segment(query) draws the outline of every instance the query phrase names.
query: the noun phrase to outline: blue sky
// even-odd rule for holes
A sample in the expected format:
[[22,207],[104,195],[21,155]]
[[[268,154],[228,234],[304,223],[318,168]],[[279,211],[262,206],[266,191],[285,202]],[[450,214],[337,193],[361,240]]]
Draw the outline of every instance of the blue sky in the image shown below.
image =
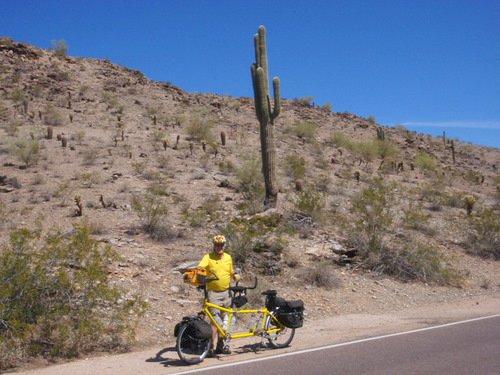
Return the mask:
[[330,103],[337,112],[347,111],[362,117],[374,116],[378,123],[389,126],[401,124],[411,130],[438,135],[445,130],[449,138],[500,148],[500,0],[396,0],[266,1],[258,0],[176,1],[92,0],[0,0],[1,11],[0,35],[43,48],[52,47],[51,41],[64,39],[69,47],[68,55],[106,59],[118,64],[142,71],[149,79],[173,83],[187,91],[237,96],[253,96],[249,67],[254,60],[253,37],[260,25],[266,25],[270,76],[280,76],[282,97],[290,99],[306,96],[313,97],[316,105]]

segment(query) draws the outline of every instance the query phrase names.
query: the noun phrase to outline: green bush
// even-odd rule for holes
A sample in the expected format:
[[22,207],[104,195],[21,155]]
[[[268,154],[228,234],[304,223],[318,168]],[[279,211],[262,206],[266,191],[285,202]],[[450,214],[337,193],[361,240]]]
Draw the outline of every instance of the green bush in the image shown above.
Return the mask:
[[57,41],[56,40],[52,40],[52,43],[53,49],[58,56],[66,56],[66,54],[69,48],[66,43],[65,40],[61,40]]
[[318,124],[314,122],[301,121],[297,121],[292,127],[293,132],[297,135],[296,136],[304,140],[304,142],[309,142],[314,139],[314,135],[315,136],[317,132]]
[[239,208],[251,214],[262,211],[265,194],[265,189],[264,180],[262,172],[262,164],[259,156],[255,154],[249,154],[241,165],[236,171],[236,175],[237,179],[236,186],[242,195],[243,199],[242,203],[239,206]]
[[189,139],[201,141],[204,140],[208,142],[214,141],[215,137],[212,131],[214,125],[217,121],[217,116],[211,112],[205,111],[191,111],[188,115],[186,130]]
[[[254,216],[249,219],[238,217],[234,218],[225,225],[218,229],[227,239],[228,243],[228,251],[232,256],[234,264],[244,270],[248,268],[254,270],[256,267],[262,269],[263,265],[262,258],[259,254],[264,251],[272,253],[281,253],[283,249],[280,245],[279,234],[282,228],[281,223],[277,217],[273,216],[269,217],[265,216]],[[270,241],[271,236],[279,236],[277,241]]]
[[332,263],[323,261],[324,262],[315,263],[308,266],[301,272],[300,277],[305,283],[311,285],[327,289],[338,288],[341,284],[341,280],[337,274],[336,274]]
[[352,150],[354,145],[354,144],[353,140],[349,137],[343,134],[338,132],[334,132],[331,136],[330,138],[330,142],[338,147],[347,148],[345,149]]
[[291,154],[286,156],[285,163],[285,170],[287,175],[295,180],[298,179],[303,178],[307,169],[307,164],[305,159],[301,156],[295,153],[296,154]]
[[435,158],[429,154],[425,152],[419,152],[415,157],[413,161],[414,165],[424,170],[426,170],[433,171],[437,169],[437,162]]
[[131,204],[132,208],[138,215],[143,228],[146,233],[150,234],[153,239],[160,240],[166,239],[169,234],[167,221],[168,217],[168,208],[164,199],[164,198],[149,192],[141,196],[137,194],[132,195]]
[[471,253],[487,258],[492,258],[496,260],[500,260],[500,215],[494,208],[482,208],[477,212],[475,217],[469,217],[467,223],[466,231],[468,238],[468,246]]
[[329,103],[324,103],[322,107],[323,109],[331,112],[333,108],[331,104]]
[[102,247],[98,241],[91,239],[89,226],[76,227],[69,235],[54,234],[42,239],[38,232],[33,233],[25,229],[18,229],[10,234],[10,242],[5,245],[0,256],[0,365],[0,371],[17,365],[29,357],[39,356],[68,358],[99,350],[127,350],[134,334],[136,319],[142,315],[146,305],[139,297],[126,295],[126,291],[110,285],[107,268],[113,260],[117,260],[117,255],[110,246]]
[[379,258],[374,262],[375,257],[371,257],[372,264],[370,268],[376,272],[385,273],[395,277],[401,280],[418,280],[428,283],[434,283],[440,285],[446,285],[459,286],[462,282],[462,277],[458,272],[448,267],[442,256],[438,255],[432,247],[421,244],[416,241],[410,241],[401,248],[397,249],[388,249],[375,255]]
[[305,107],[311,107],[313,104],[314,98],[310,96],[303,96],[298,99],[296,98],[295,97],[294,101]]
[[325,204],[326,200],[325,196],[316,189],[316,187],[311,186],[308,184],[304,184],[302,192],[296,192],[294,198],[292,198],[293,208],[293,212],[303,217],[307,217],[311,219],[316,222],[321,222],[323,218]]
[[40,154],[40,147],[38,139],[31,139],[27,137],[20,138],[15,141],[12,148],[12,152],[17,156],[17,158],[27,166],[35,165],[38,161]]

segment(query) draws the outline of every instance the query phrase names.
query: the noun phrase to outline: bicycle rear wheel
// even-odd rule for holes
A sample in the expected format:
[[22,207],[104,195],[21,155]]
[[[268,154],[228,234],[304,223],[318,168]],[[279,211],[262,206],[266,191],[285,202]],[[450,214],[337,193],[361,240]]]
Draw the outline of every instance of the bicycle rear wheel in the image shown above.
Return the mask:
[[189,324],[185,324],[180,330],[178,334],[176,346],[177,351],[179,356],[181,360],[190,365],[202,362],[207,355],[210,349],[211,339],[199,339],[193,336],[193,331]]
[[[290,344],[294,337],[295,329],[282,326],[282,329],[278,331],[270,333],[268,337],[268,341],[273,348],[284,348]],[[278,325],[276,321],[273,321],[273,317],[270,315],[266,318],[265,327],[266,331],[274,328],[278,328]]]

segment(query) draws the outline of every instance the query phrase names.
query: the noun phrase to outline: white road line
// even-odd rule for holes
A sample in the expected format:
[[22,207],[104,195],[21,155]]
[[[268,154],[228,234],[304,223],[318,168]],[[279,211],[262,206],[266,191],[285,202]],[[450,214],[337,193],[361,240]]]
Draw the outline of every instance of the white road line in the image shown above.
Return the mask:
[[233,366],[245,365],[246,364],[290,356],[294,355],[308,353],[328,349],[372,341],[380,339],[421,332],[446,327],[492,318],[500,317],[500,314],[499,314],[489,316],[476,318],[460,321],[434,326],[408,331],[357,340],[343,343],[329,345],[316,348],[302,350],[259,358],[236,362],[195,369],[176,373],[177,374],[185,374],[196,373]]

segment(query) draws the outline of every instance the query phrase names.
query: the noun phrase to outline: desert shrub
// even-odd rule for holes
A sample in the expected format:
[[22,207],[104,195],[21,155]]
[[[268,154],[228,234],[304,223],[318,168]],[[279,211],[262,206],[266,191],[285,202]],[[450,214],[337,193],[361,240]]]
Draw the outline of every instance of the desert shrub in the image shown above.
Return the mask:
[[418,152],[413,161],[414,165],[424,170],[426,170],[433,171],[437,169],[437,162],[435,158],[431,155],[425,152]]
[[326,200],[325,195],[318,191],[316,187],[309,184],[303,184],[303,191],[299,192],[295,192],[294,196],[291,200],[293,205],[292,212],[294,219],[292,220],[296,221],[298,216],[304,218],[309,218],[315,222],[321,222],[324,218],[324,209]]
[[96,171],[92,171],[92,172],[85,173],[81,173],[78,177],[78,178],[85,187],[91,188],[92,186],[101,182],[101,177],[100,173]]
[[13,144],[12,147],[12,151],[20,161],[24,163],[27,167],[35,164],[38,162],[40,154],[40,147],[39,140],[35,138],[30,138],[27,136],[18,138]]
[[328,111],[332,111],[333,108],[331,104],[329,103],[324,103],[322,107],[323,109]]
[[299,98],[295,98],[294,101],[305,107],[309,107],[313,105],[314,98],[310,96],[303,96]]
[[399,154],[399,150],[393,145],[388,141],[375,140],[376,150],[377,148],[377,154],[379,158],[385,160],[389,160],[397,158]]
[[318,124],[314,122],[301,121],[297,121],[292,127],[292,129],[296,136],[304,140],[304,142],[308,142],[312,140],[316,134],[317,132]]
[[349,137],[343,134],[338,132],[334,132],[331,136],[330,138],[330,142],[338,147],[347,148],[345,149],[352,150],[354,146],[354,144],[353,140]]
[[291,154],[286,156],[285,161],[285,166],[284,166],[286,174],[290,177],[294,179],[298,179],[303,178],[307,169],[307,163],[305,159],[301,156],[295,153],[296,154]]
[[204,225],[208,222],[208,215],[206,211],[201,208],[191,209],[191,210],[187,208],[181,211],[181,213],[184,221],[188,223],[191,227],[196,228],[202,227]]
[[25,95],[23,89],[21,88],[17,88],[12,92],[10,96],[13,101],[17,102],[21,102],[25,99]]
[[0,335],[0,371],[16,365],[28,358],[36,356],[68,358],[99,350],[127,350],[134,334],[136,319],[142,315],[146,306],[140,298],[110,284],[108,268],[111,262],[119,258],[109,245],[104,247],[97,241],[93,240],[88,226],[77,227],[67,235],[55,233],[42,240],[38,232],[32,233],[26,229],[19,229],[10,233],[10,242],[5,245],[0,256]]
[[57,56],[66,56],[66,54],[69,48],[66,43],[65,40],[61,40],[57,41],[56,40],[52,40],[52,43],[53,49],[55,52]]
[[411,200],[407,209],[403,209],[403,224],[405,228],[410,229],[416,230],[420,231],[424,233],[431,234],[435,233],[435,229],[429,228],[429,222],[431,215],[423,212],[420,206],[416,206]]
[[189,138],[189,139],[201,141],[202,140],[209,142],[213,141],[215,137],[212,131],[213,127],[217,120],[217,116],[211,112],[205,111],[192,111],[187,115],[187,119],[186,132]]
[[276,216],[254,216],[249,219],[241,217],[235,217],[224,225],[221,225],[218,230],[227,238],[228,244],[228,251],[231,255],[235,266],[245,269],[253,270],[259,270],[263,273],[268,274],[273,274],[279,272],[281,255],[283,248],[280,234],[284,228],[280,219]]
[[299,276],[306,284],[315,286],[327,289],[338,288],[341,284],[341,280],[334,270],[334,265],[330,262],[324,261],[322,262],[314,263],[310,265],[303,269]]
[[400,248],[390,249],[370,254],[366,264],[372,270],[376,272],[388,274],[402,280],[418,280],[428,283],[434,283],[440,285],[448,285],[459,286],[462,281],[461,275],[456,271],[448,267],[444,259],[432,247],[424,245],[416,241],[409,241]]
[[262,210],[265,197],[265,189],[264,180],[262,172],[262,166],[260,158],[256,154],[252,154],[247,156],[247,157],[236,171],[236,177],[237,179],[236,186],[242,195],[243,199],[242,203],[239,206],[239,208],[251,214]]
[[371,124],[375,124],[376,122],[375,116],[371,115],[369,115],[368,120]]
[[64,123],[63,118],[59,110],[49,105],[45,108],[44,115],[44,123],[47,125],[55,126],[59,126],[63,124]]
[[365,142],[361,141],[356,143],[354,147],[354,151],[358,157],[362,160],[367,164],[372,161],[376,159],[378,152],[378,150],[377,143],[373,141],[369,141]]
[[[380,179],[375,179],[372,184],[354,198],[351,211],[357,218],[351,231],[348,235],[350,244],[357,249],[359,257],[358,266],[375,272],[388,274],[403,280],[420,280],[424,282],[432,282],[442,285],[458,285],[461,277],[454,271],[446,267],[443,259],[430,247],[410,239],[406,244],[402,245],[391,240],[390,234],[394,227],[396,219],[394,212],[396,203],[395,189],[398,185],[394,183],[385,183]],[[414,225],[415,218],[407,214],[403,221],[410,225]]]
[[164,240],[168,238],[170,234],[168,228],[168,208],[164,198],[157,195],[152,194],[149,192],[143,195],[136,194],[132,195],[131,202],[132,209],[136,212],[140,219],[143,230],[156,240]]
[[351,210],[355,218],[352,227],[348,233],[349,241],[358,251],[363,264],[370,268],[372,263],[371,258],[377,257],[386,250],[387,244],[386,237],[393,227],[394,216],[393,209],[395,201],[394,183],[385,183],[378,178],[373,180],[372,184],[363,190],[353,198]]
[[467,234],[467,241],[466,245],[471,253],[487,258],[492,258],[496,260],[500,260],[500,215],[494,208],[480,208],[474,217],[469,217],[466,223],[465,230]]

